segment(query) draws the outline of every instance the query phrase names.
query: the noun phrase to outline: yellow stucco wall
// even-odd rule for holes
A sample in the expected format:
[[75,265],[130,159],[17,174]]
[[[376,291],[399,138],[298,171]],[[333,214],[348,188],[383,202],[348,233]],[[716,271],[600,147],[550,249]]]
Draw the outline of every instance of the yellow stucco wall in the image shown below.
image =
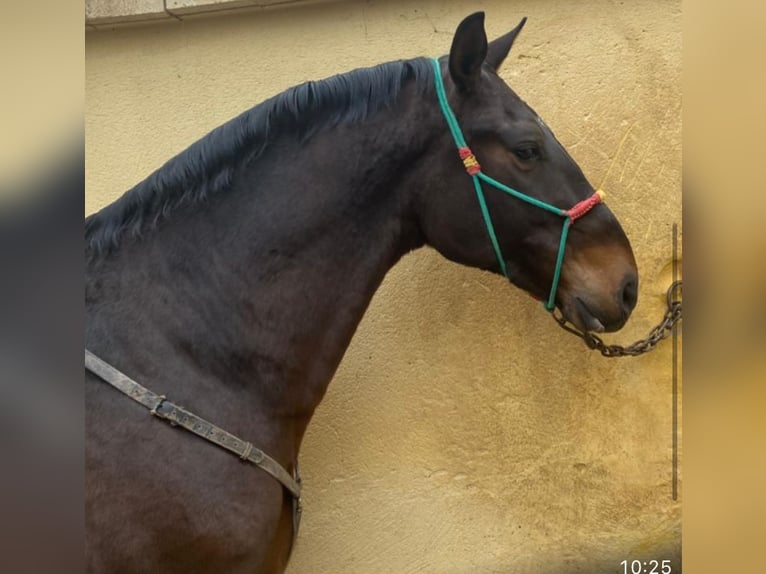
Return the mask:
[[[649,356],[618,360],[601,358],[555,326],[540,305],[494,276],[447,262],[428,248],[408,256],[392,270],[377,294],[307,434],[301,456],[305,485],[305,510],[300,539],[289,569],[289,574],[623,572],[618,562],[629,557],[674,558],[680,544],[681,505],[671,499],[671,346],[667,342]],[[485,9],[490,38],[506,32],[525,14],[530,18],[501,75],[541,114],[595,185],[602,184],[633,245],[642,279],[638,306],[626,329],[608,339],[625,343],[646,334],[662,315],[671,271],[671,225],[681,220],[681,9],[679,1],[506,1],[432,2],[344,2],[280,10],[243,12],[89,33],[86,39],[86,203],[89,213],[110,201],[207,131],[272,94],[300,82],[391,59],[446,53],[458,21],[474,9]]]

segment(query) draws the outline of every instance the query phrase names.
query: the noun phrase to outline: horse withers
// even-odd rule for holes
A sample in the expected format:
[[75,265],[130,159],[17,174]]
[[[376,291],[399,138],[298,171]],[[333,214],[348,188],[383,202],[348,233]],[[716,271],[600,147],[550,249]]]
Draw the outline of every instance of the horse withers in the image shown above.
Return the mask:
[[[303,435],[374,293],[388,270],[407,252],[428,244],[452,261],[507,276],[512,284],[547,302],[583,331],[613,331],[624,325],[637,299],[637,269],[629,242],[616,219],[547,126],[496,74],[524,23],[488,44],[482,12],[467,17],[457,28],[449,55],[436,60],[422,58],[388,63],[297,86],[250,109],[196,142],[111,204],[86,219],[86,348],[134,381],[258,448],[289,476],[294,476]],[[104,382],[104,376],[86,373],[86,519],[89,572],[283,572],[294,540],[295,497],[273,474],[241,462],[225,450],[146,415],[148,410]]]

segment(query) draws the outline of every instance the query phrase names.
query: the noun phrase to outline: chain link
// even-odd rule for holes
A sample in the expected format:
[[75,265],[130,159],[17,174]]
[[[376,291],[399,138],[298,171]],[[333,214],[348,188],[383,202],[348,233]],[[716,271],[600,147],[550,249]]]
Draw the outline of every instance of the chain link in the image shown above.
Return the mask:
[[648,336],[626,347],[621,345],[607,344],[598,336],[592,333],[584,333],[574,327],[567,324],[567,320],[562,316],[558,317],[553,313],[554,320],[565,330],[583,339],[589,348],[599,350],[604,357],[638,356],[654,349],[660,341],[670,336],[676,323],[681,320],[682,312],[682,302],[680,296],[682,288],[682,280],[673,282],[668,289],[666,297],[667,303],[667,309],[661,322],[651,330]]

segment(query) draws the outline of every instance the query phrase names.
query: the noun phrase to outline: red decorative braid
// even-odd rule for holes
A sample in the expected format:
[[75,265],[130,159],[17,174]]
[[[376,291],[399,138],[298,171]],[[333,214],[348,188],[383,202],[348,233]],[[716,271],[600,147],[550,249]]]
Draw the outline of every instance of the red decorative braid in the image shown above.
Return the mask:
[[596,205],[602,202],[602,195],[595,193],[584,200],[579,202],[570,209],[566,211],[567,214],[571,220],[573,222],[587,213]]
[[467,172],[472,176],[477,174],[481,171],[481,167],[469,147],[459,147],[458,149],[459,155],[464,164]]

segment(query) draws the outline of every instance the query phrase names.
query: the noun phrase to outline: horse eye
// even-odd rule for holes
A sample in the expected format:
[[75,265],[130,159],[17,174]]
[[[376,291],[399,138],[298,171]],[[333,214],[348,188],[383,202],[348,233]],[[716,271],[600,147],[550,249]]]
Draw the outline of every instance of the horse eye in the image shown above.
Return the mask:
[[520,160],[527,161],[533,160],[540,159],[540,151],[538,146],[533,144],[525,144],[514,149],[513,152]]

